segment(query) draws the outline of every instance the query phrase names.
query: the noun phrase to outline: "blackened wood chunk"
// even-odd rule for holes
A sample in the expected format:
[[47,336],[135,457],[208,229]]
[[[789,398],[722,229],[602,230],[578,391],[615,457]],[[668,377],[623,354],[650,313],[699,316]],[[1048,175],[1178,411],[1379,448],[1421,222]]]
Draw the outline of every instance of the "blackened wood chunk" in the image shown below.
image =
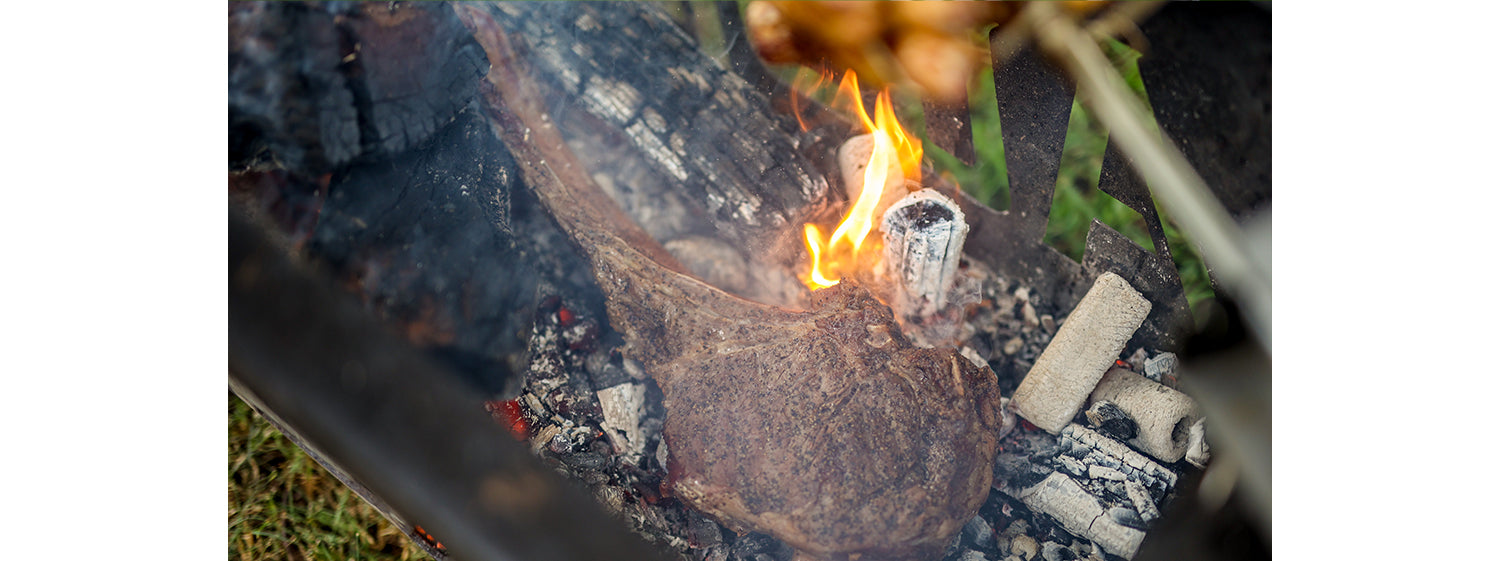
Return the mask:
[[379,162],[355,164],[335,173],[308,253],[328,264],[338,278],[385,318],[400,326],[409,340],[431,349],[485,391],[500,392],[507,381],[487,377],[495,363],[522,364],[526,345],[519,335],[529,332],[537,276],[532,261],[524,256],[528,241],[517,242],[510,233],[511,193],[515,187],[515,163],[482,118],[467,110],[453,123],[440,130],[426,149],[408,151]]
[[231,3],[229,57],[230,167],[235,170],[268,158],[291,170],[313,174],[325,172],[367,154],[393,154],[427,140],[475,96],[477,80],[488,69],[488,61],[447,5],[420,3],[313,3]]
[[360,136],[354,97],[340,68],[340,38],[332,13],[299,3],[230,3],[229,28],[229,83],[230,169],[245,165],[268,149],[286,168],[320,170],[355,158],[360,153]]
[[362,142],[367,151],[394,153],[422,142],[448,121],[476,95],[478,79],[488,71],[488,61],[480,48],[446,4],[422,3],[359,3],[339,18],[340,27],[355,52],[347,70],[364,119]]

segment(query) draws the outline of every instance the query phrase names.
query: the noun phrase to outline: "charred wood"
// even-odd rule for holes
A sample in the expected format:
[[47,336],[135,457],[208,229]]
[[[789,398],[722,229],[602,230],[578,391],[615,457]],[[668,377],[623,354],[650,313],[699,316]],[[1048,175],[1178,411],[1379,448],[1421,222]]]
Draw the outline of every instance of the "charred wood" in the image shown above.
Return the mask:
[[394,154],[424,141],[455,116],[474,95],[476,82],[486,69],[486,61],[473,40],[445,6],[425,3],[302,3],[258,2],[229,4],[229,109],[231,170],[273,161],[297,173],[320,174],[366,155]]
[[503,3],[494,10],[494,19],[516,39],[518,50],[535,63],[534,85],[546,103],[544,107],[593,179],[660,243],[692,236],[718,238],[738,250],[749,263],[765,262],[796,238],[796,227],[825,202],[829,182],[801,148],[794,117],[774,111],[766,94],[697,49],[694,41],[656,6],[642,3]]

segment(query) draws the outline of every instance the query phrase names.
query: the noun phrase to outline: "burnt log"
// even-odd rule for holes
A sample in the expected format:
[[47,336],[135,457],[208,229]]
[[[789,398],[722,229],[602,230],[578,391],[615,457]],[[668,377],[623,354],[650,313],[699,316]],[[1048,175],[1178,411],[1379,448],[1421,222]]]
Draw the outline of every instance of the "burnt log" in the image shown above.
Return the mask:
[[681,500],[739,531],[755,530],[773,534],[812,558],[930,559],[938,556],[987,497],[998,439],[1008,427],[994,375],[948,349],[919,349],[903,336],[890,310],[851,281],[815,294],[812,311],[796,312],[739,299],[653,259],[655,243],[608,198],[574,159],[555,124],[545,116],[544,101],[499,20],[508,6],[457,6],[490,57],[493,66],[483,91],[498,134],[515,156],[524,180],[588,257],[605,295],[611,324],[624,333],[627,354],[642,363],[664,392],[672,487]]
[[[749,264],[744,275],[772,269],[757,264],[781,263],[787,252],[800,249],[799,225],[830,205],[828,179],[792,115],[775,111],[766,93],[696,48],[695,42],[657,6],[628,2],[500,3],[493,12],[494,20],[512,36],[521,55],[533,62],[535,87],[546,102],[544,108],[590,175],[645,231],[672,251],[676,240],[713,239],[724,243]],[[747,282],[750,297],[759,283]]]
[[231,170],[269,163],[305,174],[321,174],[362,157],[396,154],[430,138],[474,97],[476,80],[486,72],[486,61],[476,45],[446,6],[424,3],[315,3],[250,2],[229,5],[229,113]]

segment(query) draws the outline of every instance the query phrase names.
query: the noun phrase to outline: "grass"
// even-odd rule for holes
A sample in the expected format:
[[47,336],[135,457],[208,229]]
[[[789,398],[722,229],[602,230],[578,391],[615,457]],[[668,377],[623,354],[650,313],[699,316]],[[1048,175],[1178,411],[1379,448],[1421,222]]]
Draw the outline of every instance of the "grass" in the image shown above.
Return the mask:
[[228,559],[247,560],[304,560],[335,561],[427,559],[427,555],[375,510],[315,462],[240,399],[229,394],[228,489]]

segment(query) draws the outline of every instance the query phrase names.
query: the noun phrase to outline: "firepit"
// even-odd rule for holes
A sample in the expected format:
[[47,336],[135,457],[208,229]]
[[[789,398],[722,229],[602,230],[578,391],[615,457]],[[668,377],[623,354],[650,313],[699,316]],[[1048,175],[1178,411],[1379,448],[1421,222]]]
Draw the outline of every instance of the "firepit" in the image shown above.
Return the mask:
[[[439,559],[523,553],[525,558],[589,558],[575,543],[596,530],[549,517],[573,498],[568,485],[583,488],[605,512],[662,551],[696,559],[1109,559],[1134,557],[1208,459],[1202,409],[1177,386],[1176,358],[1192,326],[1166,243],[1149,251],[1095,221],[1081,265],[1040,243],[1050,200],[1070,87],[1027,48],[996,64],[1014,204],[1002,213],[979,204],[896,146],[907,139],[882,99],[864,125],[785,88],[770,93],[743,45],[728,69],[705,54],[659,7],[645,4],[503,3],[333,6],[231,5],[231,209],[278,233],[230,265],[251,295],[265,296],[283,277],[260,274],[265,256],[287,247],[323,270],[424,352],[400,363],[434,377],[431,394],[349,354],[333,370],[334,387],[401,389],[404,399],[469,408],[453,418],[489,413],[495,449],[525,452],[541,462],[500,476],[478,464],[523,462],[518,456],[429,447],[403,474],[444,474],[461,482],[430,496],[379,464],[379,445],[356,454],[317,424],[321,418],[265,373],[280,348],[271,315],[252,329],[234,321],[261,316],[232,305],[232,385]],[[1161,229],[1152,199],[1111,151],[1107,188]],[[470,523],[501,518],[504,531],[483,538]],[[318,127],[288,116],[289,107],[321,115]],[[421,50],[392,49],[392,41],[421,36]],[[375,428],[401,421],[371,413],[364,419]],[[430,430],[448,414],[425,407]]]

